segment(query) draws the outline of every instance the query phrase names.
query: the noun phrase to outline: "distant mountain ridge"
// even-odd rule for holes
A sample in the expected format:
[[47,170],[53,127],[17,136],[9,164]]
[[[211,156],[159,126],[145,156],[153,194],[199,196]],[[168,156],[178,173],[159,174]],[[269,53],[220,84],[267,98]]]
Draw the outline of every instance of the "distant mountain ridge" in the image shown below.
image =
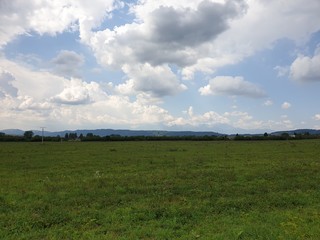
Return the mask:
[[18,135],[23,135],[25,131],[18,129],[6,129],[4,130],[0,130],[0,132],[5,133],[7,135],[15,135],[20,136]]
[[277,131],[270,134],[275,135],[280,135],[284,133],[288,133],[289,135],[300,134],[305,134],[316,135],[320,135],[320,130],[312,129],[295,129],[297,130],[283,131]]
[[[48,136],[53,137],[58,136],[64,137],[68,133],[75,133],[79,136],[82,133],[85,137],[89,133],[96,135],[101,137],[114,135],[125,136],[130,136],[128,137],[135,136],[221,136],[226,134],[221,134],[216,132],[206,131],[174,131],[152,130],[126,130],[104,129],[96,129],[90,130],[84,129],[82,130],[75,130],[53,131],[55,132],[48,131],[44,131],[44,136]],[[18,129],[5,129],[0,131],[8,135],[23,135],[25,131]],[[34,132],[34,135],[42,135],[42,131],[38,130],[30,130]]]
[[[216,136],[235,135],[233,134],[224,134],[212,131],[175,131],[153,130],[139,130],[105,129],[94,129],[90,130],[86,129],[75,130],[53,131],[44,131],[44,136],[48,136],[53,137],[58,136],[64,137],[66,133],[77,133],[78,137],[82,133],[85,137],[89,133],[96,135],[101,137],[115,135],[132,137],[131,136],[181,136]],[[295,129],[297,130],[279,131],[275,131],[268,134],[275,135],[280,135],[284,133],[288,133],[289,135],[298,134],[305,134],[307,133],[311,135],[320,135],[320,130],[312,129]],[[23,135],[25,131],[18,129],[7,129],[3,130],[0,130],[0,132],[4,133],[8,135]],[[42,135],[42,130],[30,130],[34,132],[34,135]],[[259,134],[239,134],[242,135],[261,135]]]

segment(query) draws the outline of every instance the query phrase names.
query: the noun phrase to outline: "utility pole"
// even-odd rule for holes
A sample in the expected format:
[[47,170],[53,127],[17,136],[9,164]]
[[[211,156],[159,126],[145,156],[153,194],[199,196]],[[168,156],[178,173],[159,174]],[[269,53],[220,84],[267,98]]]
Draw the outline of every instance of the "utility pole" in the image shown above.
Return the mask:
[[42,145],[44,142],[44,128],[46,127],[40,127],[42,130]]

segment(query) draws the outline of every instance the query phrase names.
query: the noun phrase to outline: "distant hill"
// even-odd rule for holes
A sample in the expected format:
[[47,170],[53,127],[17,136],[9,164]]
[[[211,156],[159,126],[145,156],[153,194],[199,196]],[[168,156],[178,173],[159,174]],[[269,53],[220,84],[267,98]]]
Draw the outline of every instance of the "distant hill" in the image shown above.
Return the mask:
[[63,136],[67,133],[77,133],[78,137],[81,134],[85,135],[89,133],[103,137],[104,136],[118,135],[121,136],[130,136],[128,137],[135,136],[207,136],[218,136],[222,135],[222,134],[215,132],[209,132],[177,131],[168,131],[146,130],[125,130],[103,129],[96,129],[94,130],[84,130],[66,131],[50,133],[54,135],[52,136],[56,136],[58,135]]
[[[101,137],[114,135],[131,137],[134,136],[173,136],[171,137],[180,136],[194,136],[198,137],[205,136],[226,136],[224,135],[232,136],[236,134],[222,134],[217,132],[209,131],[179,131],[145,130],[132,130],[100,129],[94,129],[92,130],[84,129],[82,130],[69,130],[50,132],[52,131],[44,131],[44,136],[48,136],[53,137],[58,136],[64,137],[66,133],[77,133],[78,137],[82,133],[85,137],[89,133],[96,135]],[[320,130],[310,129],[295,129],[297,130],[282,131],[278,131],[270,133],[270,135],[279,136],[284,133],[288,133],[289,135],[293,135],[294,133],[299,134],[303,134],[307,133],[311,135],[320,135]],[[18,129],[5,129],[0,131],[8,135],[23,135],[25,131]],[[32,130],[34,133],[34,135],[42,135],[42,132],[39,130]],[[263,133],[259,134],[240,134],[243,135],[262,135]]]
[[[225,135],[216,132],[204,131],[168,131],[146,130],[123,130],[105,129],[83,130],[68,130],[53,132],[48,131],[44,131],[44,135],[53,137],[58,136],[64,137],[66,133],[77,133],[78,137],[82,133],[85,137],[88,133],[92,133],[93,135],[102,136],[100,137],[115,135],[132,137],[130,136],[220,136]],[[23,135],[25,131],[17,129],[8,129],[6,130],[0,130],[2,132],[8,135]],[[32,130],[34,133],[34,135],[42,135],[42,131],[38,130]]]
[[288,133],[289,135],[300,134],[305,134],[316,135],[320,135],[320,130],[310,129],[295,129],[297,130],[281,131],[277,131],[270,134],[272,135],[276,135],[274,136],[281,135],[284,133]]
[[18,129],[7,129],[3,130],[0,130],[0,132],[5,133],[7,135],[11,135],[18,136],[23,135],[25,131]]

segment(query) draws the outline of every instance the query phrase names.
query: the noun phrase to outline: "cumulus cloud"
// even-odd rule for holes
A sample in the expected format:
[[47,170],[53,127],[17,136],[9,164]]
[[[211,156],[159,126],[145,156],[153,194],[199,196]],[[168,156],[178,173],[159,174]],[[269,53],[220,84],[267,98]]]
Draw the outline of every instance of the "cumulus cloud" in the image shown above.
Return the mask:
[[[176,94],[186,89],[179,78],[192,79],[197,70],[206,74],[212,74],[218,69],[227,65],[234,64],[262,49],[269,47],[279,39],[287,38],[299,44],[305,42],[312,33],[319,30],[319,21],[320,2],[316,0],[309,0],[307,5],[304,0],[287,1],[225,0],[183,0],[179,1],[155,0],[134,1],[129,5],[132,22],[121,24],[115,27],[107,22],[101,25],[104,20],[111,17],[114,9],[123,7],[124,3],[116,0],[97,0],[93,3],[85,0],[74,1],[72,0],[40,1],[1,0],[0,5],[0,49],[19,35],[26,34],[55,35],[69,30],[79,34],[80,42],[90,47],[101,66],[121,70],[125,73],[124,83],[113,83],[110,88],[111,95],[107,95],[100,84],[74,79],[81,74],[76,70],[84,64],[83,56],[75,52],[62,51],[52,61],[55,72],[36,71],[1,58],[0,65],[3,70],[0,74],[1,117],[10,124],[10,119],[27,120],[31,125],[36,118],[46,113],[52,121],[67,123],[71,126],[84,126],[88,123],[92,122],[100,126],[107,124],[163,124],[207,124],[219,122],[232,124],[234,126],[264,126],[268,123],[256,121],[247,113],[236,112],[223,114],[212,111],[197,115],[194,108],[189,108],[184,118],[174,117],[158,105],[161,97]],[[265,96],[265,92],[258,86],[240,77],[216,77],[198,91],[203,95],[218,94],[258,98]],[[290,68],[290,74],[293,79],[303,81],[317,81],[319,65],[319,49],[311,56],[299,56]],[[277,66],[279,75],[286,74],[286,69]],[[290,120],[286,119],[278,125],[290,124]],[[126,95],[137,94],[136,101]],[[278,122],[270,122],[270,125],[277,126]],[[12,109],[19,109],[21,112],[13,112]],[[234,118],[242,121],[229,120]],[[27,116],[23,111],[29,111]]]
[[239,13],[237,8],[240,1],[228,1],[224,4],[203,0],[205,1],[200,2],[195,10],[188,8],[180,9],[176,9],[172,6],[168,7],[166,6],[162,6],[150,13],[149,22],[146,23],[151,28],[150,36],[152,41],[159,43],[174,49],[181,48],[198,46],[198,45],[213,39],[228,28],[228,19],[237,16]]
[[[159,96],[173,95],[185,89],[185,85],[181,84],[172,69],[172,66],[185,67],[195,64],[208,54],[205,45],[213,41],[223,32],[228,28],[230,20],[240,16],[246,10],[246,4],[242,1],[228,1],[221,3],[206,0],[198,1],[141,1],[131,7],[131,13],[135,15],[136,20],[132,23],[115,27],[114,29],[107,29],[95,32],[91,32],[91,39],[81,39],[92,48],[99,63],[106,67],[120,69],[130,78],[125,84],[121,84],[118,88],[120,91],[131,92],[129,90],[149,92]],[[145,69],[144,73],[140,73],[135,69]],[[164,75],[160,77],[159,73]]]
[[180,83],[178,79],[168,66],[160,66],[154,67],[149,64],[145,64],[141,65],[133,65],[135,66],[125,65],[122,70],[126,73],[129,78],[124,85],[123,83],[116,88],[120,91],[125,94],[129,94],[137,92],[143,92],[150,93],[155,96],[158,97],[169,95],[174,95],[186,89],[186,86]]
[[27,110],[32,110],[37,111],[52,110],[54,107],[50,102],[46,101],[41,102],[37,101],[35,101],[35,99],[30,96],[21,96],[17,99],[21,102],[16,109],[16,110],[20,111]]
[[320,121],[320,114],[316,114],[314,117],[315,120]]
[[[159,103],[152,101],[148,101],[153,98],[143,93],[139,94],[135,100],[123,95],[108,95],[100,84],[95,82],[88,83],[80,79],[71,78],[70,80],[65,78],[57,78],[53,75],[49,73],[35,73],[31,70],[20,67],[13,64],[12,69],[16,69],[16,80],[19,91],[17,97],[6,96],[5,98],[0,98],[1,126],[4,128],[13,126],[13,124],[19,124],[27,128],[35,128],[34,124],[40,125],[43,122],[48,128],[55,129],[67,128],[72,129],[77,128],[94,127],[101,128],[106,126],[118,128],[125,126],[134,128],[144,126],[150,126],[150,128],[156,128],[164,125],[174,119],[166,110],[156,105]],[[33,78],[35,86],[42,79],[47,79],[57,84],[57,88],[53,88],[50,84],[43,84],[41,88],[37,88],[37,94],[32,94],[24,89],[24,85],[19,82],[29,81],[29,78]]]
[[184,111],[185,114],[187,114],[187,117],[178,117],[167,123],[168,126],[188,126],[197,127],[201,126],[212,127],[216,125],[222,124],[226,124],[230,123],[229,119],[226,117],[214,111],[205,112],[205,113],[198,115],[199,114],[194,114],[194,110],[192,106],[190,106],[187,111]]
[[316,0],[311,0],[306,5],[304,0],[290,1],[263,1],[247,0],[248,7],[246,13],[240,18],[231,21],[227,30],[219,35],[216,39],[205,46],[205,54],[202,55],[197,51],[198,61],[191,66],[184,67],[182,71],[186,78],[192,78],[195,72],[200,71],[207,73],[211,73],[222,66],[234,64],[239,62],[258,51],[265,48],[271,48],[276,41],[280,39],[289,39],[294,41],[298,44],[302,44],[309,39],[310,35],[320,29],[319,24],[320,1]]
[[312,57],[302,55],[298,56],[292,64],[290,68],[290,75],[293,80],[304,82],[313,82],[320,81],[320,46],[319,46]]
[[281,106],[282,109],[289,109],[291,106],[292,105],[288,102],[284,102]]
[[[112,29],[104,29],[98,28],[107,17],[112,17],[112,11],[124,6],[124,2],[113,0],[97,0],[94,5],[83,0],[79,1],[66,0],[48,1],[35,1],[23,2],[16,0],[5,0],[0,2],[0,47],[7,43],[19,34],[27,34],[34,32],[53,35],[65,31],[73,31],[78,30],[81,42],[91,47],[98,61],[102,66],[123,69],[127,65],[140,67],[140,65],[149,64],[155,67],[177,65],[184,79],[192,79],[195,72],[200,71],[209,74],[213,73],[216,69],[229,64],[233,64],[261,49],[269,46],[277,40],[285,37],[297,41],[308,38],[312,32],[319,30],[318,15],[320,4],[318,0],[310,0],[307,5],[303,0],[286,2],[278,1],[267,1],[241,0],[233,1],[229,0],[221,1],[199,0],[190,1],[186,0],[177,1],[153,0],[138,1],[129,5],[131,10],[127,13],[134,17],[134,22],[116,26]],[[58,70],[66,76],[80,77],[78,72],[73,72],[65,65],[57,65]],[[139,85],[139,80],[135,80],[135,86]],[[81,64],[81,59],[73,64]]]
[[[140,64],[149,63],[153,65],[161,65],[167,63],[171,63],[180,66],[184,66],[193,64],[197,61],[199,53],[198,46],[211,41],[228,28],[228,21],[238,15],[245,7],[244,1],[229,1],[223,4],[205,0],[203,1],[196,1],[190,5],[190,3],[184,6],[176,2],[156,2],[150,1],[140,2],[132,10],[136,15],[137,21],[131,24],[128,24],[117,27],[113,30],[108,29],[94,33],[88,43],[94,50],[101,63],[106,66],[120,66],[131,62]],[[150,9],[151,2],[154,7]],[[143,9],[144,14],[139,14]]]
[[220,113],[213,111],[209,111],[202,114],[194,114],[194,107],[190,107],[184,112],[185,116],[172,119],[172,121],[168,122],[168,126],[188,127],[189,130],[191,127],[207,129],[218,129],[223,125],[223,131],[226,132],[235,133],[235,130],[245,133],[249,130],[269,130],[273,129],[275,130],[292,129],[294,125],[291,120],[287,117],[283,118],[278,121],[270,120],[265,121],[256,119],[250,114],[247,112],[239,111],[235,111]]
[[[63,90],[63,86],[65,79],[61,77],[57,76],[45,71],[37,71],[26,67],[11,61],[1,58],[0,59],[0,65],[4,71],[10,73],[10,79],[14,78],[14,80],[9,81],[9,84],[13,83],[12,84],[17,90],[17,96],[32,96],[36,100],[45,99],[58,93]],[[16,93],[15,89],[13,93]]]
[[56,125],[67,125],[74,129],[75,128],[85,128],[89,124],[94,128],[99,128],[107,126],[113,128],[120,128],[124,126],[128,128],[138,128],[142,126],[146,127],[151,126],[151,128],[162,126],[167,122],[172,120],[173,118],[166,110],[158,106],[144,102],[141,102],[139,98],[133,101],[127,96],[115,95],[104,95],[104,97],[98,100],[85,104],[76,105],[71,108],[66,104],[59,105],[51,112],[50,117],[51,121],[56,121]]
[[[142,92],[137,94],[135,101],[124,95],[113,95],[114,85],[108,85],[108,94],[104,91],[104,86],[96,82],[86,82],[80,79],[74,78],[69,79],[55,76],[54,74],[47,72],[37,72],[8,60],[0,59],[1,70],[0,89],[2,93],[4,85],[6,90],[6,96],[0,98],[1,126],[4,128],[9,128],[16,124],[32,129],[35,128],[34,124],[37,123],[37,127],[43,122],[48,128],[55,129],[67,128],[72,129],[77,128],[94,127],[101,128],[106,126],[118,128],[125,126],[134,128],[144,126],[150,126],[150,128],[155,128],[166,125],[167,122],[171,122],[174,118],[164,109],[158,106],[159,102],[153,95]],[[8,84],[13,83],[17,91],[17,96],[12,96],[8,94]],[[166,73],[159,69],[159,75],[166,77]],[[12,72],[16,74],[9,74]]]
[[289,116],[282,116],[281,119],[277,120],[262,120],[256,119],[251,115],[247,112],[236,111],[232,112],[226,112],[224,115],[229,118],[233,127],[244,129],[255,129],[268,130],[266,129],[273,130],[283,130],[295,128],[293,122],[287,117]]
[[66,31],[72,31],[79,29],[80,33],[83,38],[87,37],[87,34],[91,29],[100,25],[102,20],[115,8],[119,7],[118,1],[110,0],[96,0],[93,4],[84,0],[75,1],[69,0],[62,0],[50,1],[48,0],[40,1],[1,0],[0,3],[0,47],[6,44],[18,35],[24,34],[28,34],[31,32],[36,32],[39,34],[47,34],[54,35]]
[[239,96],[243,96],[247,97],[256,98],[265,97],[266,93],[258,86],[254,84],[244,80],[243,77],[238,76],[234,77],[228,76],[218,76],[212,79],[211,79],[208,85],[200,88],[199,91],[201,95],[220,95]]
[[87,83],[79,79],[72,78],[70,81],[65,81],[64,88],[62,92],[51,98],[53,102],[61,104],[74,105],[88,104],[94,101],[99,99],[99,95],[102,99],[105,94],[101,88],[100,88],[99,84],[95,82]]
[[9,95],[13,97],[17,97],[18,88],[14,87],[13,82],[15,78],[14,77],[11,73],[5,70],[3,70],[0,66],[0,93],[2,93],[5,97],[5,95]]
[[77,54],[75,51],[61,50],[58,55],[51,61],[54,66],[54,72],[60,75],[67,77],[79,77],[80,75],[80,69],[81,67],[84,63],[84,59],[83,55]]

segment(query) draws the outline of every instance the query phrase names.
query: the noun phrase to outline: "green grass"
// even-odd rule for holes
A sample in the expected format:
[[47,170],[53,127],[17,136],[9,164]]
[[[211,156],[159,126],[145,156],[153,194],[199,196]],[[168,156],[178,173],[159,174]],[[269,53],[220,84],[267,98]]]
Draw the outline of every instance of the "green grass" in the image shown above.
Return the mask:
[[0,143],[0,239],[224,239],[319,239],[320,233],[320,140],[305,140],[303,141],[272,141],[250,142],[223,141],[211,142],[185,142],[181,141],[165,142],[82,142],[46,143]]

